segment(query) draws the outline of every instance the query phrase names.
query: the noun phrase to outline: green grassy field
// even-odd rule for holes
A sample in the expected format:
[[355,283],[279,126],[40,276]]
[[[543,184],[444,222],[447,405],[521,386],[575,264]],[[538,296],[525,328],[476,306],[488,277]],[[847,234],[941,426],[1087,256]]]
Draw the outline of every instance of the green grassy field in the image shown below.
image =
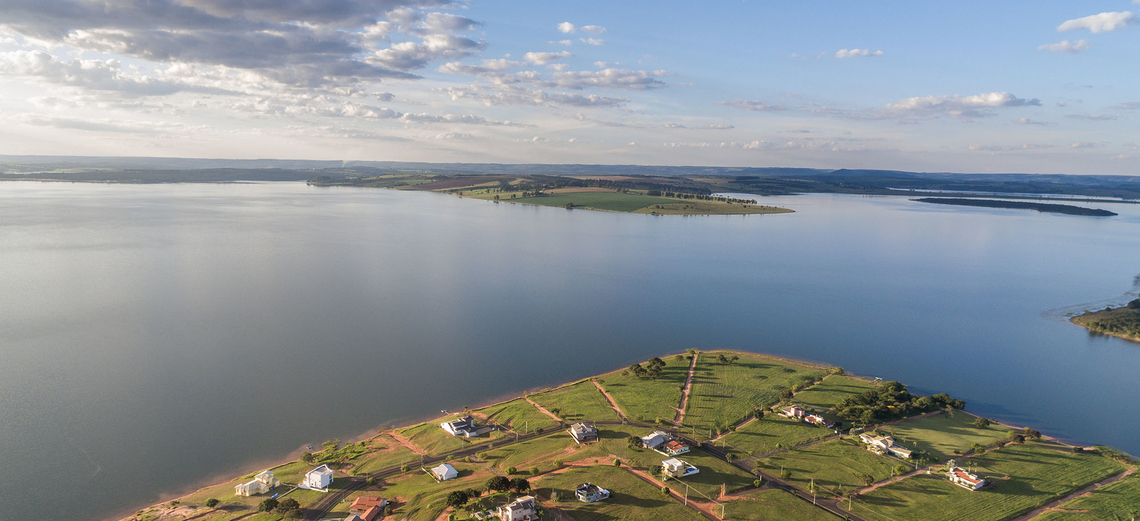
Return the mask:
[[794,483],[800,488],[806,490],[813,479],[821,494],[834,494],[841,489],[848,492],[865,486],[862,475],[870,475],[875,483],[891,477],[893,468],[899,464],[897,461],[873,454],[844,440],[834,440],[809,446],[795,451],[783,453],[757,461],[761,468],[774,475],[780,475],[782,468],[791,471],[791,477],[787,480]]
[[[681,479],[670,479],[668,483],[680,481],[708,496],[715,497],[719,496],[723,484],[727,493],[752,487],[756,477],[735,466],[723,461],[700,449],[694,447],[691,452],[676,457],[698,468],[700,473]],[[670,457],[657,454],[658,458],[653,462],[656,466]],[[678,490],[682,489],[676,485],[669,485]]]
[[582,192],[578,193],[564,193],[533,197],[510,199],[511,202],[536,205],[561,207],[567,204],[593,209],[620,212],[631,212],[655,204],[668,204],[677,203],[676,199],[635,194],[625,194],[614,192]]
[[654,204],[637,210],[633,213],[669,215],[719,215],[754,214],[792,213],[793,210],[779,207],[749,204],[732,204],[716,201],[693,201],[687,200],[683,202],[674,202],[670,204]]
[[742,420],[752,414],[754,407],[763,408],[777,403],[781,391],[813,381],[823,377],[825,370],[763,356],[743,353],[724,353],[728,356],[740,356],[736,363],[722,363],[717,361],[718,352],[702,353],[696,368],[684,422],[688,425],[697,427],[697,436],[701,435],[700,430],[712,428],[716,426],[726,427]]
[[555,463],[559,460],[566,462],[585,460],[591,462],[612,463],[612,456],[617,456],[627,465],[645,470],[665,459],[661,454],[647,449],[631,449],[628,445],[628,438],[633,435],[639,436],[649,433],[648,429],[632,426],[610,425],[599,425],[599,442],[582,445],[575,444],[568,434],[560,433],[485,451],[487,462],[503,471],[513,466],[521,473],[527,472],[533,467],[537,467],[542,473],[555,468]]
[[796,394],[791,402],[799,405],[813,412],[825,412],[846,398],[854,395],[858,395],[876,386],[873,382],[859,378],[840,375],[828,375],[822,382]]
[[975,465],[977,474],[994,482],[981,490],[972,492],[951,483],[939,474],[915,476],[878,489],[857,499],[854,513],[869,519],[892,521],[919,519],[934,521],[960,519],[962,512],[970,512],[971,521],[996,521],[1016,516],[1126,469],[1122,464],[1094,453],[1077,454],[1057,445],[1033,442],[1022,445],[1010,445],[970,460]]
[[353,461],[352,474],[361,475],[372,473],[388,467],[397,466],[411,462],[419,463],[420,456],[385,433],[370,440],[370,446],[373,451]]
[[674,417],[682,395],[681,388],[686,380],[689,360],[677,360],[672,356],[662,358],[667,364],[657,379],[643,378],[632,375],[622,376],[623,369],[603,375],[597,379],[631,419],[651,422],[658,418],[671,421]]
[[898,424],[883,426],[878,429],[879,434],[890,435],[900,444],[912,449],[927,451],[931,456],[943,461],[956,457],[955,450],[960,454],[967,452],[975,443],[986,447],[996,441],[1006,439],[1011,429],[995,424],[982,428],[977,428],[973,424],[977,417],[960,412],[949,413],[943,412],[936,415],[920,418],[906,420]]
[[1054,510],[1046,512],[1034,519],[1034,521],[1091,521],[1095,520],[1114,521],[1130,521],[1140,516],[1140,475],[1134,474],[1066,503]]
[[590,380],[586,380],[577,383],[548,391],[529,395],[530,399],[569,422],[615,420],[619,419],[618,415],[609,405],[605,398]]
[[445,508],[444,498],[452,491],[470,488],[484,488],[486,480],[494,475],[478,465],[451,461],[460,477],[437,484],[433,477],[423,472],[412,472],[381,486],[378,495],[395,500],[396,504],[393,518],[417,521],[432,521],[442,513]]
[[740,496],[746,499],[727,501],[725,509],[725,518],[737,521],[836,521],[836,517],[826,511],[798,498],[787,492],[775,489],[767,489]]
[[[430,454],[435,455],[465,448],[471,445],[464,437],[450,435],[438,425],[445,419],[438,419],[397,430],[399,434],[405,437],[415,445]],[[477,441],[487,441],[487,437],[472,439]],[[446,419],[452,419],[455,417],[449,415]]]
[[[698,521],[703,519],[698,513],[681,505],[675,500],[662,494],[660,490],[622,469],[609,466],[575,468],[561,473],[543,477],[532,485],[541,499],[549,499],[551,491],[557,491],[560,499],[556,506],[577,521],[597,521],[617,519],[651,521]],[[581,503],[574,498],[574,488],[585,481],[610,490],[612,495],[610,499],[593,503]]]
[[770,412],[761,420],[752,422],[729,434],[723,438],[724,444],[737,451],[750,455],[758,455],[812,441],[821,439],[833,434],[832,431],[800,421],[783,417]]
[[522,398],[512,400],[472,411],[477,414],[486,416],[488,421],[499,424],[524,433],[533,432],[537,429],[546,430],[557,427],[557,422],[539,410]]

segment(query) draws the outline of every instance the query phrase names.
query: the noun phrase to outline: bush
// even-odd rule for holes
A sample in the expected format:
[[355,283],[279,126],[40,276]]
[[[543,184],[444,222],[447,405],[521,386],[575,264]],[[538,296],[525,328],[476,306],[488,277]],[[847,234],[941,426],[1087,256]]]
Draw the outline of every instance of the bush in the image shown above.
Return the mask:
[[983,417],[978,417],[973,423],[974,426],[978,428],[985,428],[989,426],[992,422],[988,419]]
[[620,459],[615,458],[613,462],[613,466],[618,467],[620,467],[622,463]]
[[762,479],[755,479],[753,482],[753,486],[754,488],[758,488],[762,486]]
[[561,468],[565,466],[564,461],[560,459],[555,461],[555,467],[557,468]]
[[535,433],[538,434],[543,434],[544,432],[544,428],[540,427],[535,429]]
[[300,504],[296,499],[290,498],[286,498],[279,501],[277,508],[278,512],[287,512],[292,510],[296,510],[300,509]]
[[666,486],[661,487],[661,489],[662,495],[669,495],[670,491],[670,489]]
[[218,499],[214,498],[210,498],[206,500],[205,505],[206,506],[210,508],[217,506],[220,502]]
[[540,471],[538,467],[532,467],[529,471],[530,474],[533,475],[537,475],[541,472]]
[[407,472],[411,470],[411,469],[410,465],[405,464],[400,467],[401,472]]
[[517,472],[517,468],[513,466],[509,467],[508,466],[507,473],[510,474],[516,474]]
[[272,512],[278,505],[278,500],[271,498],[267,498],[259,503],[257,511],[260,512]]
[[288,519],[299,519],[303,517],[304,513],[301,509],[295,509],[289,511],[284,514],[284,517]]

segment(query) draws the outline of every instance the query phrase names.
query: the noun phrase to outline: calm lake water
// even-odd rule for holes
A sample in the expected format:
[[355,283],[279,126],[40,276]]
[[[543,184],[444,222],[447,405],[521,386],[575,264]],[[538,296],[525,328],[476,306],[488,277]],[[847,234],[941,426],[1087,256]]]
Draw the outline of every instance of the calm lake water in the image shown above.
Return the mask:
[[1140,455],[1134,419],[1140,416],[1140,344],[1094,335],[1056,318],[1054,309],[1117,297],[1131,290],[1140,266],[1140,205],[1100,205],[1121,214],[1110,218],[1062,216],[1023,211],[934,206],[895,197],[815,195],[765,199],[798,212],[768,216],[658,217],[491,203],[429,193],[307,187],[298,183],[213,185],[121,185],[2,183],[0,189],[0,520],[44,518],[99,519],[131,512],[165,495],[258,467],[331,437],[351,438],[367,431],[628,365],[631,361],[690,348],[729,347],[833,363],[853,372],[909,382],[920,392],[947,392],[968,402],[970,410],[1076,441],[1110,444]]

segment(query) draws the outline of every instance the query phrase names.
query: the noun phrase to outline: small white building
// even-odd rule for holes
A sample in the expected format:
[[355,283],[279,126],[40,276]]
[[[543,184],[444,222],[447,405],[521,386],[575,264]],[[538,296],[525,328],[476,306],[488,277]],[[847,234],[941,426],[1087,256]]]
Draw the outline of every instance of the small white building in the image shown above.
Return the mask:
[[496,514],[502,521],[533,521],[538,519],[536,500],[533,496],[524,496],[506,505],[502,506],[497,509]]
[[690,452],[690,447],[687,445],[675,439],[669,439],[657,452],[662,452],[670,456],[675,456]]
[[477,436],[473,417],[469,415],[450,421],[445,421],[440,424],[441,428],[450,434],[458,436],[470,437]]
[[662,468],[663,472],[667,477],[680,478],[690,476],[698,473],[699,469],[682,460],[675,458],[671,458],[662,462]]
[[576,443],[580,444],[592,441],[598,441],[599,437],[598,432],[595,426],[585,423],[574,423],[568,431],[576,442]]
[[882,454],[890,454],[901,458],[908,459],[911,457],[913,452],[909,449],[900,445],[896,444],[892,438],[888,436],[878,436],[871,433],[862,433],[859,438],[874,452]]
[[986,480],[953,465],[947,473],[947,477],[951,482],[969,490],[975,491],[985,486]]
[[266,470],[256,475],[252,481],[235,486],[235,495],[247,497],[267,492],[280,484],[279,480],[275,479],[272,471]]
[[671,438],[668,433],[661,431],[656,431],[640,438],[646,448],[656,450],[670,440]]
[[802,419],[806,415],[806,411],[801,407],[797,405],[792,405],[785,408],[780,411],[780,414],[786,417],[796,419]]
[[439,481],[444,481],[458,477],[458,473],[456,469],[449,464],[445,463],[431,469],[432,475]]
[[298,485],[299,488],[327,492],[334,478],[333,470],[326,465],[322,465],[306,473],[302,483]]

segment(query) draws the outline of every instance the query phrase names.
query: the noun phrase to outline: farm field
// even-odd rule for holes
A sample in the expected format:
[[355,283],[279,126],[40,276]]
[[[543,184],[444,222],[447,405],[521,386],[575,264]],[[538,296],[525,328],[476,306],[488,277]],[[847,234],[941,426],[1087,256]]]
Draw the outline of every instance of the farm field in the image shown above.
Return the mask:
[[652,422],[659,418],[671,421],[674,417],[682,395],[681,388],[686,379],[689,363],[687,359],[677,360],[672,356],[662,358],[666,364],[658,378],[654,379],[622,374],[623,370],[614,371],[598,377],[598,381],[631,419]]
[[[512,400],[472,411],[475,416],[485,417],[487,421],[508,427],[513,430],[524,433],[537,431],[537,429],[545,430],[557,427],[557,422],[539,410],[522,398]],[[441,429],[436,429],[445,434]]]
[[1032,521],[1091,521],[1095,520],[1128,521],[1140,516],[1140,475],[1133,474],[1120,480],[1065,503],[1053,510],[1048,511],[1036,517]]
[[797,393],[790,402],[799,405],[812,412],[826,413],[829,409],[848,397],[860,394],[877,386],[875,383],[864,379],[841,375],[829,375],[819,383],[803,391]]
[[725,445],[750,456],[756,456],[777,450],[824,438],[833,434],[832,431],[794,419],[785,418],[774,413],[764,415],[762,419],[748,423],[735,431],[726,435],[723,439]]
[[568,422],[619,420],[618,415],[609,405],[605,398],[589,379],[556,389],[533,394],[527,397]]
[[725,515],[727,519],[742,521],[836,521],[835,516],[800,499],[785,491],[776,489],[766,489],[739,496],[744,499],[737,499],[726,502]]
[[885,457],[873,454],[844,440],[834,440],[813,445],[759,460],[758,465],[767,472],[779,476],[783,468],[792,473],[786,481],[794,482],[799,488],[806,490],[813,479],[821,494],[833,495],[840,491],[850,492],[865,486],[863,475],[869,476],[874,483],[889,478],[892,474],[892,469],[900,463]]
[[905,420],[901,423],[883,426],[878,429],[878,433],[892,436],[898,443],[915,450],[926,451],[941,462],[965,453],[975,444],[987,446],[996,441],[1007,439],[1010,429],[997,424],[992,424],[983,428],[974,427],[973,423],[977,418],[972,415],[956,411],[952,413],[944,412],[930,416]]
[[[556,506],[577,521],[596,521],[616,519],[651,521],[698,521],[703,519],[699,514],[666,496],[658,489],[623,469],[610,466],[600,466],[572,468],[564,472],[541,477],[531,485],[542,500],[550,498],[551,492],[557,492],[559,497]],[[574,489],[578,484],[589,482],[612,491],[611,499],[593,503],[583,503],[574,499]]]
[[1022,514],[1083,487],[1125,470],[1125,465],[1095,453],[1074,453],[1062,446],[1040,442],[1031,442],[1021,445],[1010,445],[969,460],[978,475],[994,482],[980,490],[972,492],[951,483],[940,474],[918,475],[880,488],[856,499],[855,514],[869,519],[889,521],[920,519],[933,521],[959,519],[962,512],[970,512],[973,521],[997,521]]
[[765,408],[778,402],[782,390],[803,385],[823,377],[825,373],[824,369],[757,355],[727,353],[726,356],[740,356],[739,360],[733,363],[717,362],[717,356],[723,352],[703,352],[694,372],[693,384],[685,417],[685,424],[697,427],[697,437],[701,436],[700,430],[705,429],[707,437],[708,430],[718,427],[725,428],[750,416],[756,408]]

